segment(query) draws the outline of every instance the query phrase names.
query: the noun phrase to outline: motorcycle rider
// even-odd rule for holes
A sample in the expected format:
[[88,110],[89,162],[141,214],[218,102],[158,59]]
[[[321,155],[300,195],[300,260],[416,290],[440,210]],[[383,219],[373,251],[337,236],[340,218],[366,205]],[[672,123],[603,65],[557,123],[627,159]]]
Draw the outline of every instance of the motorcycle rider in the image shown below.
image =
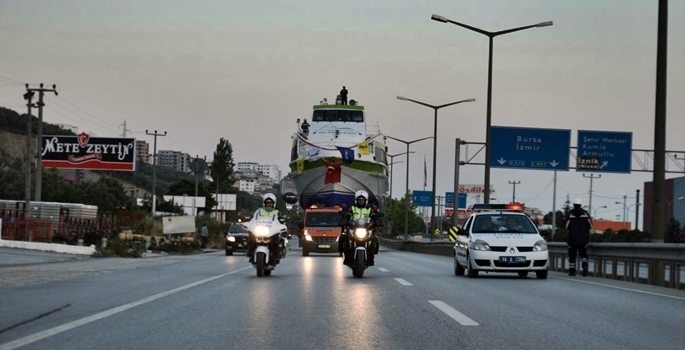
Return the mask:
[[[348,225],[350,219],[356,221],[362,218],[369,218],[372,222],[373,229],[374,228],[382,224],[376,219],[377,215],[377,208],[368,207],[368,194],[365,190],[360,190],[355,193],[355,199],[356,203],[350,209],[350,210],[343,213],[343,220],[344,226]],[[349,238],[347,233],[344,229],[339,239],[339,245],[343,247],[342,251],[344,254],[344,264],[348,265],[352,263],[353,255],[349,246]],[[374,266],[374,256],[378,253],[379,245],[379,240],[375,233],[375,228],[371,238],[371,246],[368,252],[369,256],[368,263],[369,266]]]
[[[262,219],[270,219],[276,221],[279,219],[279,213],[277,209],[275,209],[276,197],[273,193],[268,193],[263,196],[263,207],[257,209],[253,215],[253,220]],[[248,239],[248,249],[246,254],[249,258],[249,263],[254,263],[254,252],[256,249],[256,239],[251,232]],[[269,249],[275,253],[275,259],[277,263],[281,257],[280,248],[270,246]],[[284,239],[279,235],[276,243],[281,246],[285,246]]]
[[566,214],[565,221],[568,232],[567,241],[569,256],[569,276],[576,276],[576,253],[579,252],[582,260],[582,275],[587,277],[588,271],[588,260],[586,248],[589,243],[590,233],[592,226],[592,220],[588,212],[581,207],[582,202],[579,198],[574,201],[573,208]]

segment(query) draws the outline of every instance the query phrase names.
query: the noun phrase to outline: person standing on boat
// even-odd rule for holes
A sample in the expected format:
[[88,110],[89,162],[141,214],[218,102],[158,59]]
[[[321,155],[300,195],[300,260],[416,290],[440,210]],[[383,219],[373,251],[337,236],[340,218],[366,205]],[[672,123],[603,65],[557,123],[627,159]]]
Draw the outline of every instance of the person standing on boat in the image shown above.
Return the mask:
[[348,91],[344,85],[341,91],[340,90],[341,104],[343,105],[347,105],[348,103],[347,94],[348,96]]

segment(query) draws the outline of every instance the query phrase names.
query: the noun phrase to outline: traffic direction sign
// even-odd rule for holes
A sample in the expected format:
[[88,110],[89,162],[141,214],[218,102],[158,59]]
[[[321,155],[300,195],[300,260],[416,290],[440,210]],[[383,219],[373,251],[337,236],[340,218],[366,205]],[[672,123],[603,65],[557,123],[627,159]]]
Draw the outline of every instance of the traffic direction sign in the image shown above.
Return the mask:
[[412,196],[413,204],[417,206],[424,207],[422,206],[428,207],[432,206],[432,191],[418,191],[416,190],[412,192]]
[[537,170],[553,170],[568,171],[569,166],[570,135],[572,130],[564,129],[549,129],[516,127],[492,126],[490,138],[492,151],[489,163],[491,167],[532,169]]
[[[465,193],[459,193],[458,196],[458,208],[462,209],[466,209],[467,194]],[[446,207],[452,207],[454,203],[454,192],[446,192],[445,195],[445,199]]]
[[584,171],[616,173],[631,173],[632,147],[632,132],[594,131],[578,130],[577,158],[576,171]]

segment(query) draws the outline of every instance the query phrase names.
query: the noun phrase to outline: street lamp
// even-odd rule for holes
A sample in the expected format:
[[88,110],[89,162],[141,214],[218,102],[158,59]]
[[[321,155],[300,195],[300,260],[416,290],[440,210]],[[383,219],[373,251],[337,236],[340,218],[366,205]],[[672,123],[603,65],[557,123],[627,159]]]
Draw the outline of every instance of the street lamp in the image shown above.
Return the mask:
[[606,205],[605,206],[601,206],[597,208],[591,208],[588,206],[584,206],[584,208],[588,208],[593,211],[595,215],[594,214],[593,219],[597,217],[597,210],[600,209],[605,208],[609,208]]
[[[433,145],[432,186],[431,213],[431,230],[437,226],[435,222],[435,207],[436,189],[436,185],[437,139],[437,122],[438,110],[442,108],[462,103],[469,102],[474,102],[476,98],[467,99],[436,106],[415,100],[400,96],[396,96],[398,100],[408,101],[434,109],[434,128]],[[434,239],[434,235],[430,235],[432,242]]]
[[490,176],[491,128],[492,76],[493,52],[493,41],[494,37],[531,28],[551,26],[554,25],[552,21],[543,22],[533,25],[531,25],[494,32],[487,31],[461,23],[453,21],[439,15],[433,14],[431,17],[432,20],[444,23],[450,23],[470,30],[487,36],[489,37],[489,53],[488,76],[487,108],[486,125],[486,137],[484,187],[485,191],[484,198],[484,203],[488,204],[490,197],[489,189],[490,187]]
[[406,144],[407,151],[405,152],[406,156],[406,174],[405,199],[405,240],[409,239],[408,238],[408,233],[409,199],[406,197],[409,193],[408,183],[409,173],[409,145],[416,142],[422,141],[433,137],[426,137],[410,141],[406,141],[401,139],[386,135],[384,137]]
[[394,157],[411,153],[415,153],[415,151],[410,151],[412,152],[406,152],[400,153],[393,155],[388,155],[390,154],[386,155],[391,158],[390,169],[390,189],[389,193],[390,201],[390,206],[392,206],[392,186],[394,174],[393,168],[393,164],[398,163],[402,163],[402,161],[398,161],[396,162],[394,161]]

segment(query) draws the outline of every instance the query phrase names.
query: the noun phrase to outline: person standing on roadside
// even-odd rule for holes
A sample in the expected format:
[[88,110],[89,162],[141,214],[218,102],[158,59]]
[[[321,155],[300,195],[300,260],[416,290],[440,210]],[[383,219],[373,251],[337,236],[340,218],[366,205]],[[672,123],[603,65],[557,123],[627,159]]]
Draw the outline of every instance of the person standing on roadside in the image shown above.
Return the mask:
[[202,228],[201,229],[201,238],[202,240],[201,249],[206,249],[207,244],[208,240],[208,230],[206,224],[207,223],[204,223]]

